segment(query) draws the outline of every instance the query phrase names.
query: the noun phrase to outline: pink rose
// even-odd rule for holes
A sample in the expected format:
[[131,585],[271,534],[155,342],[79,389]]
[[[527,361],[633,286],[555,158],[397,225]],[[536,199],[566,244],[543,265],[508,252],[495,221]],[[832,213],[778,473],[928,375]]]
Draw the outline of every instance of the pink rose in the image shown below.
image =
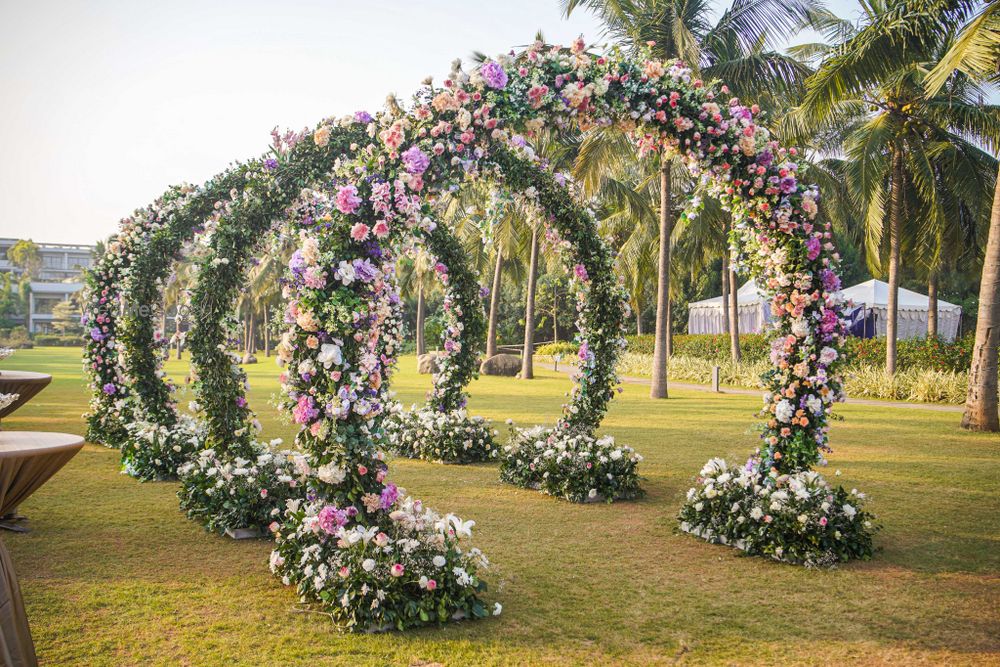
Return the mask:
[[436,589],[437,585],[436,581],[432,579],[429,579],[426,584],[426,588],[428,591],[432,591]]
[[397,563],[392,566],[390,570],[390,574],[394,577],[401,577],[404,573],[405,569],[403,565],[399,563]]
[[389,232],[389,228],[388,224],[384,221],[379,221],[374,227],[373,231],[376,236],[380,238],[387,236]]
[[336,198],[336,205],[338,210],[342,213],[349,215],[355,213],[360,206],[362,201],[358,194],[357,186],[352,185],[339,187]]
[[366,224],[359,222],[354,225],[351,229],[351,238],[357,242],[361,242],[367,239],[369,234],[369,228]]

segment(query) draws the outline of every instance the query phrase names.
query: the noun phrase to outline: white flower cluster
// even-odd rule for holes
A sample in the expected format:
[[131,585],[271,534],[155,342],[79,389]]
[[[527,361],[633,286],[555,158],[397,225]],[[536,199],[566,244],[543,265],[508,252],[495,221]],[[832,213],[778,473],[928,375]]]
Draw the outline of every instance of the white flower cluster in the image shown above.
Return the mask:
[[441,516],[413,498],[401,495],[391,505],[378,507],[363,521],[355,508],[342,509],[323,501],[307,502],[297,499],[287,501],[284,525],[271,524],[277,542],[270,559],[270,569],[287,585],[296,585],[302,599],[329,599],[326,609],[345,627],[364,630],[400,628],[436,621],[487,615],[478,595],[485,587],[477,574],[490,566],[487,558],[478,548],[463,549],[461,541],[470,536],[474,523],[450,514]]
[[715,543],[727,544],[752,554],[769,556],[782,561],[810,565],[829,565],[854,558],[868,558],[872,552],[872,536],[876,529],[870,517],[862,508],[866,494],[832,487],[818,472],[808,470],[781,476],[763,476],[755,458],[742,467],[730,467],[722,458],[713,458],[702,468],[699,485],[690,489],[680,514],[681,530]]
[[530,429],[512,429],[510,444],[505,446],[500,470],[501,480],[527,488],[535,488],[545,493],[577,502],[600,500],[609,502],[619,499],[639,497],[642,493],[637,468],[643,457],[630,447],[616,444],[612,436],[597,438],[573,430],[535,427]]
[[206,432],[206,428],[203,422],[189,415],[181,415],[175,424],[168,426],[144,420],[137,421],[127,425],[128,437],[122,445],[122,458],[123,472],[140,480],[157,480],[174,479],[178,477],[179,470],[195,453],[203,448]]
[[[220,454],[213,449],[204,449],[179,468],[181,508],[192,518],[204,523],[208,529],[221,531],[240,528],[263,528],[279,515],[287,500],[304,482],[311,471],[302,454],[290,451],[273,451],[270,446],[262,443],[253,443],[257,455],[252,458],[230,458]],[[280,446],[281,440],[273,440],[271,446]]]
[[470,417],[464,409],[443,413],[432,408],[412,406],[411,411],[404,411],[397,406],[391,417],[385,421],[386,437],[389,449],[402,456],[414,458],[452,463],[467,463],[493,460],[499,456],[500,450],[495,441],[496,432],[489,420],[478,416]]

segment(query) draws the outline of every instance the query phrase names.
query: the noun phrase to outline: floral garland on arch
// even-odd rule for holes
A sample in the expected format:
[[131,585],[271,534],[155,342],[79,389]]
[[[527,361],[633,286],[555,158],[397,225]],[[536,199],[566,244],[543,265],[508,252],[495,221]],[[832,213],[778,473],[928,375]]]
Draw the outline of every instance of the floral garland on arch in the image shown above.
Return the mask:
[[[555,439],[593,436],[615,391],[626,305],[612,270],[612,254],[597,233],[593,214],[577,204],[562,182],[534,162],[528,139],[543,128],[618,124],[634,134],[640,151],[677,151],[733,209],[741,257],[772,294],[781,340],[774,348],[776,368],[770,375],[761,453],[749,462],[767,488],[782,486],[821,458],[832,404],[841,396],[837,377],[843,323],[832,290],[838,262],[826,230],[812,225],[815,196],[797,180],[794,163],[753,120],[754,110],[717,96],[680,63],[590,54],[581,39],[568,48],[541,45],[485,63],[469,74],[456,66],[441,88],[426,86],[409,112],[396,108],[374,119],[366,114],[353,118],[366,132],[345,158],[324,164],[324,172],[241,194],[233,216],[244,216],[238,209],[282,211],[298,198],[290,223],[300,235],[304,277],[288,287],[287,327],[279,352],[288,369],[283,377],[284,405],[301,429],[296,439],[308,467],[300,494],[271,526],[276,540],[271,569],[286,583],[297,587],[305,602],[318,605],[351,629],[403,628],[455,617],[487,615],[479,573],[486,561],[464,545],[472,523],[431,512],[386,480],[384,421],[390,405],[388,388],[400,335],[399,300],[394,281],[395,254],[406,238],[435,230],[433,196],[459,186],[471,175],[491,178],[537,199],[554,232],[573,252],[569,259],[581,290],[579,308],[581,371],[555,432]],[[291,152],[285,166],[293,171],[330,143],[336,125],[326,122],[299,142],[306,155]],[[216,429],[240,411],[211,404],[204,406],[208,428],[224,438],[235,432]],[[201,369],[199,379],[239,386],[227,361]],[[722,532],[701,525],[714,519],[695,504],[686,524],[695,534],[717,536]],[[224,310],[205,309],[206,317],[220,323]],[[765,530],[761,541],[778,540],[782,534]]]

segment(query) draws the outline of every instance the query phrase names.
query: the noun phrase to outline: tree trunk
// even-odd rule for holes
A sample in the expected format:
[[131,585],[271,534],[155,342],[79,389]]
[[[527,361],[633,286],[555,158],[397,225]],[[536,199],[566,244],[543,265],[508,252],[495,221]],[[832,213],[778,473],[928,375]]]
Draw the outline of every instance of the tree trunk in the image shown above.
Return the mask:
[[657,286],[657,304],[651,388],[650,394],[651,398],[668,398],[667,378],[667,366],[670,340],[668,315],[669,299],[670,241],[673,223],[670,204],[671,188],[670,161],[663,155],[661,170],[661,182],[659,247]]
[[902,151],[896,147],[893,154],[893,168],[890,199],[890,240],[889,273],[888,279],[889,289],[887,309],[886,344],[886,372],[891,375],[895,373],[896,367],[896,359],[898,320],[898,303],[900,248],[900,230],[903,202],[902,187],[903,167],[902,163],[903,159]]
[[728,334],[730,330],[729,324],[730,320],[729,311],[730,276],[729,261],[729,251],[727,246],[723,253],[721,270],[722,292],[722,333]]
[[553,292],[552,305],[552,320],[553,340],[554,344],[559,342],[558,331],[558,283],[553,279],[552,288]]
[[491,294],[487,343],[486,348],[486,359],[496,355],[497,343],[496,339],[500,300],[500,293],[503,262],[503,257],[498,247]]
[[529,267],[529,273],[527,279],[527,291],[525,310],[525,326],[522,359],[521,379],[533,379],[533,359],[535,320],[534,312],[537,274],[537,268],[539,247],[538,226],[533,229]]
[[738,278],[735,270],[730,269],[729,279],[730,285],[730,337],[731,357],[734,362],[740,362],[741,358],[739,322]]
[[180,311],[178,311],[175,321],[176,350],[176,357],[179,361],[182,357],[182,336]]
[[1000,170],[997,178],[987,245],[984,260],[981,282],[975,344],[970,368],[966,406],[961,425],[967,429],[993,432],[1000,430],[1000,415],[998,411],[998,346],[1000,342]]
[[928,278],[928,309],[927,332],[927,338],[932,339],[937,338],[939,329],[938,320],[938,291],[939,275],[937,270],[932,270]]
[[269,310],[265,305],[263,314],[264,322],[264,329],[263,333],[265,357],[270,358],[270,333]]
[[637,305],[636,310],[636,331],[638,336],[643,336],[642,315],[642,307]]
[[426,344],[424,331],[425,321],[425,312],[426,306],[423,287],[420,283],[417,288],[416,333],[416,351],[417,355],[422,355],[426,354]]

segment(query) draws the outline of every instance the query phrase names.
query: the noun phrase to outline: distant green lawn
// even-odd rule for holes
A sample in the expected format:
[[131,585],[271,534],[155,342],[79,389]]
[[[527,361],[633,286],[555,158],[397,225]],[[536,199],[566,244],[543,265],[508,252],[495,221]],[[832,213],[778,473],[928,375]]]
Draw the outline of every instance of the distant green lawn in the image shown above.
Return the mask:
[[[868,492],[884,527],[876,560],[827,571],[808,570],[752,558],[678,534],[674,518],[692,478],[710,456],[745,457],[756,442],[750,429],[759,401],[753,397],[676,390],[668,401],[650,402],[646,387],[631,385],[614,403],[603,430],[640,451],[648,496],[639,502],[579,506],[498,483],[496,465],[448,466],[405,460],[392,461],[391,478],[434,506],[476,520],[475,542],[492,558],[491,592],[505,607],[501,617],[399,634],[356,636],[339,634],[322,615],[295,613],[296,595],[268,574],[266,541],[235,542],[208,534],[178,512],[174,483],[139,483],[118,473],[117,452],[91,444],[20,509],[32,518],[30,535],[3,534],[19,573],[40,660],[48,665],[189,664],[536,664],[869,663],[981,664],[1000,660],[1000,437],[960,431],[958,414],[845,405],[831,435],[835,449],[827,475],[841,469],[840,483]],[[6,429],[82,432],[87,396],[77,350],[52,348],[20,351],[0,368],[52,372],[54,384],[2,425]],[[502,432],[507,417],[521,424],[552,423],[570,385],[565,377],[544,370],[535,381],[485,377],[472,385],[471,411],[493,418]],[[272,359],[250,368],[253,401],[265,426],[264,436],[290,438],[292,431],[267,403],[278,387]],[[415,373],[415,358],[404,358],[393,385],[406,405],[421,399],[431,380]],[[183,378],[185,363],[170,362],[170,373]]]

